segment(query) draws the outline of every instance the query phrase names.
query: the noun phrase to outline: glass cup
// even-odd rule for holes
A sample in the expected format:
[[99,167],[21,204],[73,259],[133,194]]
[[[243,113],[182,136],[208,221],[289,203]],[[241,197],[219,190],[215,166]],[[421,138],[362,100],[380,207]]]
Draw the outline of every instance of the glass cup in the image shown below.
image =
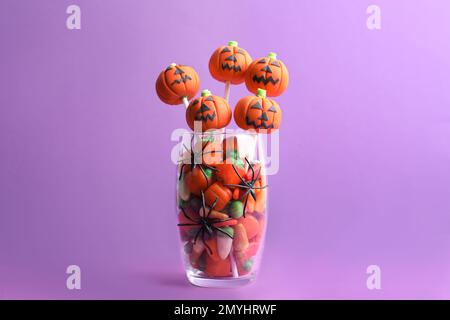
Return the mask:
[[267,178],[264,171],[264,163],[259,159],[262,154],[260,139],[256,133],[246,133],[229,134],[219,131],[215,132],[195,133],[184,134],[180,147],[177,175],[177,206],[176,210],[182,248],[182,255],[188,280],[195,285],[205,287],[234,287],[244,285],[255,279],[259,267],[264,241],[268,210],[267,205]]

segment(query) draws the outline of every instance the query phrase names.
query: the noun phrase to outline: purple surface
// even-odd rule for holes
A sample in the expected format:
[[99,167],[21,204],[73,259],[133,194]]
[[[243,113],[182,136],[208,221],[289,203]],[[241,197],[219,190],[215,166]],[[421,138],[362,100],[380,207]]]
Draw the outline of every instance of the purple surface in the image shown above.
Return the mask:
[[[370,31],[366,26],[368,1],[285,1],[263,5],[258,1],[227,1],[220,4],[209,1],[30,1],[2,0],[0,6],[1,71],[0,76],[0,298],[154,298],[224,299],[281,298],[450,298],[450,40],[450,4],[446,1],[375,1],[382,9],[382,30]],[[181,264],[174,209],[175,169],[170,159],[172,129],[185,127],[183,108],[162,106],[154,91],[154,81],[159,71],[173,61],[194,66],[200,74],[203,87],[221,93],[224,86],[212,80],[206,66],[213,49],[231,39],[236,40],[256,58],[274,50],[290,69],[291,81],[287,92],[277,100],[285,112],[281,132],[281,165],[279,173],[270,179],[270,214],[266,249],[259,279],[254,285],[236,290],[201,289],[187,285]],[[65,286],[67,265],[76,264],[82,268],[82,291],[68,291]],[[82,30],[66,30],[66,7],[74,2],[82,7]],[[366,289],[366,266],[377,263],[382,269],[382,290]],[[232,88],[232,102],[246,94],[245,86]]]

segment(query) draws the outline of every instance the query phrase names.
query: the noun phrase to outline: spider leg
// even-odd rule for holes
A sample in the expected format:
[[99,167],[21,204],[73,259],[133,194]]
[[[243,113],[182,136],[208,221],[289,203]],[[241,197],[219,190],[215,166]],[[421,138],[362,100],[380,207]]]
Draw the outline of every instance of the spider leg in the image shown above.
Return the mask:
[[238,199],[241,200],[246,196],[249,194],[250,190],[251,189],[247,189],[245,193]]
[[184,216],[189,220],[197,224],[198,226],[198,222],[194,220],[190,217],[189,217],[184,209],[185,208],[181,208],[181,210]]
[[204,192],[202,191],[201,190],[201,195],[202,205],[204,212],[205,214],[206,212],[206,205],[204,196]]
[[202,154],[203,152],[209,143],[210,142],[208,139],[202,148],[201,152],[202,150]]
[[213,253],[212,250],[205,240],[205,236],[203,228],[202,231],[202,240],[205,246],[211,255]]
[[221,150],[217,150],[205,151],[208,145],[209,143],[210,145],[210,141],[207,141],[203,147],[202,150],[202,158],[203,156],[203,155],[207,154],[218,153],[222,153],[222,151]]
[[177,226],[198,226],[198,224],[196,223],[181,223],[177,224]]
[[203,168],[201,164],[199,167],[201,171],[207,182],[207,185],[209,185],[209,180],[207,175],[206,174],[206,173]]
[[211,170],[215,171],[219,170],[216,168],[206,164],[203,164],[201,165]]
[[224,219],[216,218],[212,219],[211,223],[210,221],[211,225],[215,226],[214,225],[214,224],[224,222],[225,222],[235,219],[231,217],[228,218]]
[[247,184],[243,185],[233,184],[224,184],[224,186],[229,186],[233,187],[246,188],[246,189],[250,188]]
[[217,203],[219,198],[217,196],[215,200],[213,203],[209,208],[211,210],[209,210],[207,218],[209,218],[209,216],[213,209]]
[[191,147],[191,151],[193,149],[194,135],[192,135],[190,143]]
[[264,185],[266,186],[258,187],[253,187],[253,189],[264,189],[268,187],[268,185]]
[[183,170],[186,164],[183,163],[180,170],[179,180],[181,180],[183,172]]
[[194,238],[194,242],[192,243],[196,244],[197,240],[199,235],[203,229],[202,228],[198,228],[200,229],[196,232],[196,234]]
[[183,142],[183,147],[184,147],[186,151],[190,153],[191,151]]
[[212,226],[213,229],[219,231],[217,232],[222,232],[220,233],[224,234],[230,238],[233,239],[233,236],[227,232],[222,230],[223,229],[217,228],[219,227]]
[[255,173],[252,165],[247,158],[246,156],[245,159],[247,163],[248,164],[250,169],[251,169],[252,173],[252,181],[256,180],[254,179]]
[[255,179],[251,179],[254,181],[258,181],[259,178],[261,173],[262,168],[260,167],[257,175]]
[[212,151],[208,151],[202,153],[204,154],[219,153],[222,153],[222,151],[220,150],[216,150]]
[[253,189],[249,189],[250,191],[249,192],[253,199],[256,201],[256,195]]
[[213,231],[213,228],[212,230],[211,225],[207,224],[205,228],[209,235],[212,235]]
[[234,171],[243,183],[246,184],[245,181],[241,176],[235,167],[234,163],[233,165],[232,163],[232,167]]
[[246,209],[248,200],[248,192],[246,192],[246,194],[247,196],[246,196],[244,205],[243,210],[243,216],[245,219],[246,215]]

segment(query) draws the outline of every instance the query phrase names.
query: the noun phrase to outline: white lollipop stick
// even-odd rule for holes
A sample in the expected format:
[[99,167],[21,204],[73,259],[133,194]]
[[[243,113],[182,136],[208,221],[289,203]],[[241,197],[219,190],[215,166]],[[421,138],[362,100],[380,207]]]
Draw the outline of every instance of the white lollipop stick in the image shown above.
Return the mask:
[[225,94],[224,92],[225,99],[228,103],[229,102],[230,90],[230,81],[226,81],[225,86]]
[[182,99],[182,101],[185,106],[185,108],[188,108],[189,104],[189,102],[186,96],[185,95]]

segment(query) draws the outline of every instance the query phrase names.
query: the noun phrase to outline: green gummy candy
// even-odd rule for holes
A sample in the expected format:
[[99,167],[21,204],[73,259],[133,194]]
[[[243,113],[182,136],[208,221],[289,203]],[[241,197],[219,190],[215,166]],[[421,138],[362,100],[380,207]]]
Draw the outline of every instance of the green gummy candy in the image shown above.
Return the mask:
[[250,258],[243,264],[243,268],[247,271],[251,270],[251,269],[253,265],[253,260],[254,259]]
[[229,211],[233,218],[240,218],[243,214],[243,205],[241,201],[232,201],[229,208]]
[[213,173],[211,169],[206,168],[205,170],[204,168],[204,171],[205,175],[209,178],[207,179],[211,178]]

